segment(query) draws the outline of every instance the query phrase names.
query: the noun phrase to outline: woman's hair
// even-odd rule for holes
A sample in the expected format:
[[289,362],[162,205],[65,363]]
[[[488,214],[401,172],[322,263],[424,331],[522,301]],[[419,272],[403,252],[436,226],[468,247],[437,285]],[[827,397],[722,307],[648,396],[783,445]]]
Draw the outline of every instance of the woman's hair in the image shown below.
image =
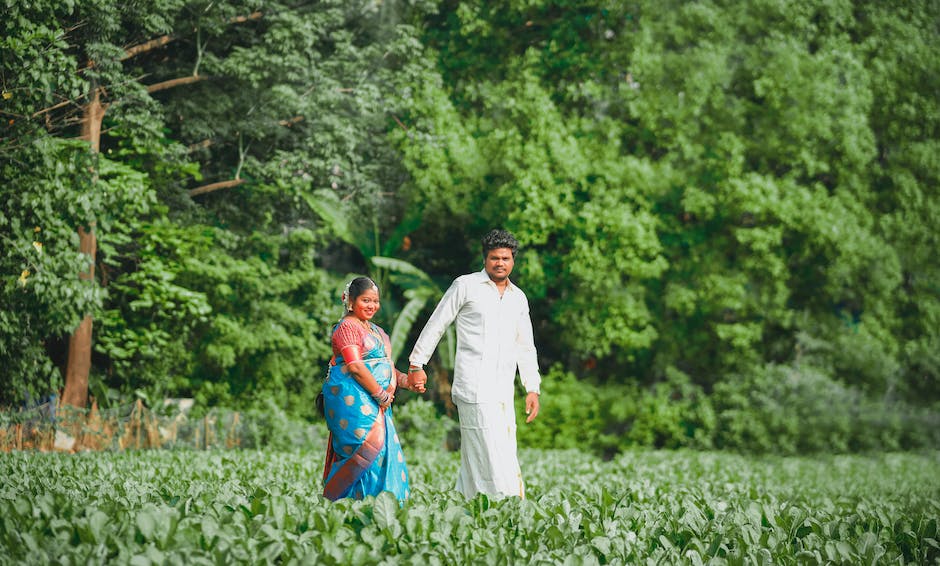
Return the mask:
[[502,229],[493,229],[483,237],[481,241],[482,245],[482,253],[484,260],[487,256],[488,252],[494,249],[502,248],[506,248],[510,249],[514,259],[518,249],[518,242],[510,232]]
[[352,310],[351,306],[356,299],[366,291],[373,288],[378,293],[378,288],[374,281],[368,277],[361,276],[354,279],[348,283],[344,292],[342,299],[347,311]]

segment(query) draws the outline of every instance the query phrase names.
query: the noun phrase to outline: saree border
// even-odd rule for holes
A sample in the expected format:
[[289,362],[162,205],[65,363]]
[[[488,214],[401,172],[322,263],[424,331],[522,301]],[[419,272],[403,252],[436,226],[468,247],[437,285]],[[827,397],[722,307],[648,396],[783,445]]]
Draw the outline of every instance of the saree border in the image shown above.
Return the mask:
[[334,501],[347,495],[349,490],[375,461],[385,446],[386,427],[385,423],[386,415],[384,408],[380,408],[376,420],[359,447],[328,481],[326,479],[332,466],[338,459],[333,447],[333,436],[331,431],[329,436],[327,454],[324,469],[324,497]]

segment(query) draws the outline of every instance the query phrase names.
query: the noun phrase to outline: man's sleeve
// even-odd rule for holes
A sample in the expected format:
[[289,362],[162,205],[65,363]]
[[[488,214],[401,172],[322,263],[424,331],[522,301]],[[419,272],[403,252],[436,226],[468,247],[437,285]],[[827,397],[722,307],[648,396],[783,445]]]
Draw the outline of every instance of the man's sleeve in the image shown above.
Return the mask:
[[455,320],[464,299],[465,292],[456,279],[442,297],[419,336],[409,357],[410,364],[423,366],[429,360],[447,327]]
[[517,362],[521,381],[526,391],[540,393],[541,378],[539,373],[536,348],[534,342],[533,331],[527,301],[523,313],[519,318],[517,325],[516,339],[517,353]]

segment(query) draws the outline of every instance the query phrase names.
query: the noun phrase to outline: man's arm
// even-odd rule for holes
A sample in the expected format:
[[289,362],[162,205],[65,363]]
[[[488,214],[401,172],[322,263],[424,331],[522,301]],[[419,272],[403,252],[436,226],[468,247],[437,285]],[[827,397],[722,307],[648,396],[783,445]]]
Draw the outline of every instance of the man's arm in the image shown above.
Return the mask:
[[516,338],[517,360],[521,382],[526,390],[525,408],[527,417],[525,422],[529,423],[537,417],[540,407],[539,400],[541,379],[538,368],[537,351],[534,342],[534,335],[527,303],[526,308],[517,325]]
[[428,378],[423,368],[430,358],[447,328],[455,319],[465,298],[465,292],[456,279],[442,297],[425,326],[421,332],[409,357],[409,380],[414,384],[424,384]]

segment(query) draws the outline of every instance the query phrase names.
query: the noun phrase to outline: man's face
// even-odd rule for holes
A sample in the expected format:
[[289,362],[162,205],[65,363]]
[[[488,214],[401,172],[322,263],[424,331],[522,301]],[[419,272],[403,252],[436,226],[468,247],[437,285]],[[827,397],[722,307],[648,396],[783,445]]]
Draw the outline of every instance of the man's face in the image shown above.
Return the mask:
[[497,248],[489,251],[485,257],[484,266],[486,272],[492,281],[499,283],[505,281],[511,274],[514,264],[514,260],[511,249],[507,248]]

